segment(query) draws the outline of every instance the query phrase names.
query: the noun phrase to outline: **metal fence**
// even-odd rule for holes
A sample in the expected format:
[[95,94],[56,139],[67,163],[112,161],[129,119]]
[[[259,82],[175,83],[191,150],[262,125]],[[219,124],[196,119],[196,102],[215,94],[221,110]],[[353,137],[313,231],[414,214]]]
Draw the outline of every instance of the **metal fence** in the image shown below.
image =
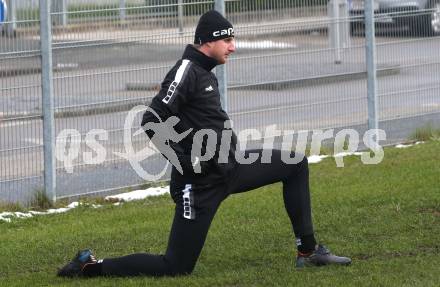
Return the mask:
[[[305,130],[353,127],[361,133],[368,128],[369,108],[368,93],[376,99],[379,127],[386,130],[388,143],[402,141],[417,127],[430,122],[438,125],[440,110],[440,40],[438,36],[440,5],[435,1],[395,2],[393,7],[379,1],[370,3],[375,10],[375,37],[365,37],[364,2],[358,0],[330,2],[316,1],[271,0],[265,1],[225,0],[225,13],[236,29],[237,51],[226,66],[228,112],[233,120],[236,132],[255,127],[263,134],[268,126],[275,125],[280,130]],[[139,129],[139,115],[130,126],[127,120],[128,110],[139,104],[148,104],[165,74],[180,56],[186,44],[192,43],[195,26],[200,15],[214,6],[214,1],[164,0],[85,1],[53,0],[51,8],[52,61],[55,129],[53,139],[56,143],[55,156],[69,160],[56,160],[56,198],[79,195],[109,193],[145,183],[135,172],[129,162],[124,138]],[[37,1],[8,1],[8,17],[1,25],[0,54],[0,201],[29,203],[37,192],[45,190],[44,180],[42,74],[41,62],[39,6]],[[154,171],[165,165],[159,154],[141,162],[143,169]],[[134,150],[144,149],[148,138],[143,134],[131,137]],[[367,55],[374,56],[376,71],[367,71]],[[98,153],[105,150],[104,160],[98,160]],[[87,139],[97,145],[85,144]]]

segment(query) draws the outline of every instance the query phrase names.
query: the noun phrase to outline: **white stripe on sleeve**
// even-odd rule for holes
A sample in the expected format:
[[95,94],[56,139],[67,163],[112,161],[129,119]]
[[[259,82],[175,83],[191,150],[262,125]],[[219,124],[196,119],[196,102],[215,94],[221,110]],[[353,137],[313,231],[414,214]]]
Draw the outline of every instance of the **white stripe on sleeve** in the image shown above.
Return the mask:
[[174,81],[170,85],[166,95],[162,101],[163,102],[166,104],[168,104],[173,96],[177,88],[180,83],[187,68],[190,62],[189,60],[185,59],[183,59],[181,64],[176,73]]

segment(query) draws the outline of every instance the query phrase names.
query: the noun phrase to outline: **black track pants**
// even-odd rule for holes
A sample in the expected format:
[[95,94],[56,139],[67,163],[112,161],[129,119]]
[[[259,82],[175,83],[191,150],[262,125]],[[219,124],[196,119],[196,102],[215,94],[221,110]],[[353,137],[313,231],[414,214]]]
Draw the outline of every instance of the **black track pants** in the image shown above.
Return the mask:
[[[310,203],[308,165],[306,158],[296,164],[286,164],[281,159],[283,151],[273,150],[270,163],[261,163],[260,159],[251,164],[239,164],[230,176],[225,184],[215,185],[201,185],[171,182],[170,189],[171,196],[176,204],[174,218],[169,238],[167,252],[163,255],[154,255],[143,253],[134,254],[117,258],[103,259],[103,275],[127,276],[144,275],[156,276],[188,274],[192,272],[202,249],[211,223],[220,204],[228,195],[247,191],[276,182],[283,182],[283,195],[285,208],[292,223],[293,231],[296,237],[313,234]],[[262,150],[250,150],[246,153],[256,153],[261,155]]]

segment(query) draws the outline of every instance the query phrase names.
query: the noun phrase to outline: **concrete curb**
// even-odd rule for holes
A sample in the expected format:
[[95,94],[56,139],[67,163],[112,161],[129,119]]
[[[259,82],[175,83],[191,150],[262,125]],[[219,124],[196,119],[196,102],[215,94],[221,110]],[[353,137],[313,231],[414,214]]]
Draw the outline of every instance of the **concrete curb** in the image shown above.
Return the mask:
[[160,85],[159,83],[153,84],[155,83],[145,83],[135,82],[129,83],[131,82],[127,83],[126,84],[126,90],[129,91],[159,91],[160,89]]
[[[41,67],[22,67],[18,68],[15,68],[0,70],[0,78],[9,77],[37,74],[41,74]],[[77,69],[77,67],[72,67],[66,66],[68,67],[62,67],[56,66],[54,67],[53,68],[53,72],[57,72],[72,71]]]
[[[305,87],[314,85],[325,84],[343,81],[347,81],[363,79],[367,78],[367,71],[361,71],[359,72],[343,73],[337,74],[314,77],[294,79],[272,82],[249,84],[231,84],[227,89],[236,90],[256,89],[265,90],[280,90],[295,87]],[[126,91],[157,91],[160,84],[132,82],[134,83],[126,83]],[[378,77],[400,74],[400,65],[385,65],[378,67],[377,74]]]
[[[329,75],[297,79],[287,80],[275,82],[260,83],[256,84],[233,85],[228,89],[243,90],[249,89],[272,90],[280,90],[295,87],[305,87],[315,85],[326,84],[344,81],[358,80],[367,78],[367,71],[362,71],[360,72],[344,73]],[[393,66],[389,66],[385,68],[378,68],[377,72],[377,76],[380,77],[399,74],[400,72],[400,65]]]
[[[100,104],[99,107],[84,107],[62,108],[55,108],[54,118],[63,118],[94,115],[101,114],[118,112],[127,111],[137,105],[148,105],[151,101],[151,97],[147,97],[142,100],[138,99],[130,101],[126,101],[122,104],[120,103],[116,103]],[[20,114],[11,116],[5,115],[0,118],[2,123],[8,122],[21,121],[25,121],[38,119],[42,119],[42,113],[22,113]]]

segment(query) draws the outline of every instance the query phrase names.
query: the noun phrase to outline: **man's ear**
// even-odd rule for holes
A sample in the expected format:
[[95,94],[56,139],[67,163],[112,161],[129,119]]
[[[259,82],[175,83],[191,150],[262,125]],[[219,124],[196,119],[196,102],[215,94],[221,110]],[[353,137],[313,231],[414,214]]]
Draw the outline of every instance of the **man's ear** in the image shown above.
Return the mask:
[[212,48],[213,44],[213,42],[207,42],[202,45],[206,45],[207,48]]
[[199,51],[200,51],[206,55],[209,56],[211,56],[212,46],[213,48],[213,42],[207,42],[205,43],[204,43],[200,46]]

